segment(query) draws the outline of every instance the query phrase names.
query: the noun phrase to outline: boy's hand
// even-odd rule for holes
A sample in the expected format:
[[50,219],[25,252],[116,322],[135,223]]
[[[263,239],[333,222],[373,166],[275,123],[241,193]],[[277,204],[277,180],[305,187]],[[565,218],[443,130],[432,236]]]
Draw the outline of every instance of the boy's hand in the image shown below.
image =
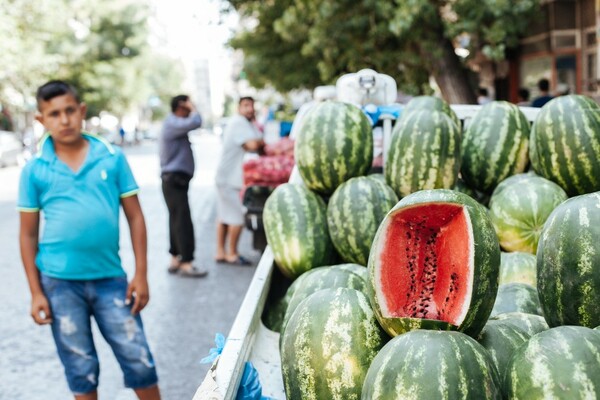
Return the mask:
[[49,303],[45,295],[41,293],[32,296],[31,309],[31,315],[35,322],[40,325],[43,325],[52,323],[52,318]]
[[132,315],[139,313],[147,304],[149,300],[149,289],[146,277],[135,275],[131,282],[129,283],[126,296],[126,304],[131,304],[132,296],[134,303],[131,310]]

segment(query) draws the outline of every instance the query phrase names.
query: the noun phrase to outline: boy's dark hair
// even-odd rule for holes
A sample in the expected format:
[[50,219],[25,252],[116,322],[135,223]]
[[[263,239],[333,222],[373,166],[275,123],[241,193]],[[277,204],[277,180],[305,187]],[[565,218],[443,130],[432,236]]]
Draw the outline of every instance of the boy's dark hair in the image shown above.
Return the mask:
[[538,81],[538,87],[540,91],[548,91],[549,89],[549,80],[545,78],[543,78]]
[[189,96],[181,94],[176,96],[171,99],[171,104],[170,104],[172,113],[173,112],[175,112],[181,103],[186,102],[189,100]]
[[530,96],[530,93],[528,89],[526,88],[520,88],[518,91],[518,96],[524,101],[528,101]]
[[238,104],[239,105],[244,101],[250,101],[254,103],[255,102],[253,97],[249,96],[244,96],[240,98]]
[[71,85],[66,82],[59,80],[52,80],[37,88],[36,99],[39,111],[41,102],[45,102],[50,100],[56,97],[68,94],[72,95],[75,99],[77,103],[80,103],[81,101],[80,97],[76,89]]

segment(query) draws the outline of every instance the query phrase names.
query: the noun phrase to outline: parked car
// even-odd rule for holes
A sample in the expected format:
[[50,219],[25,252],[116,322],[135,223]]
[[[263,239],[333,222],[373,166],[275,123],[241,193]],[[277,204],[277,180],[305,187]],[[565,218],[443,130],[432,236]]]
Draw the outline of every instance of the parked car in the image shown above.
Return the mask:
[[17,165],[22,162],[23,156],[23,145],[16,133],[8,131],[0,131],[0,167],[11,165]]

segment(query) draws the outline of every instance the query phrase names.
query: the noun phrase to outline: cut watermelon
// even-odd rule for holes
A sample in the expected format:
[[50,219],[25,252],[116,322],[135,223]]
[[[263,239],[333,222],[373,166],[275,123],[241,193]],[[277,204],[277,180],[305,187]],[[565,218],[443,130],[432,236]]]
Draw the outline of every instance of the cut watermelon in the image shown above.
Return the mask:
[[369,260],[371,300],[382,325],[392,336],[417,328],[446,329],[458,329],[474,336],[483,328],[492,308],[498,282],[499,260],[499,246],[493,227],[484,207],[464,194],[448,190],[434,190],[415,193],[403,199],[388,215],[379,228]]

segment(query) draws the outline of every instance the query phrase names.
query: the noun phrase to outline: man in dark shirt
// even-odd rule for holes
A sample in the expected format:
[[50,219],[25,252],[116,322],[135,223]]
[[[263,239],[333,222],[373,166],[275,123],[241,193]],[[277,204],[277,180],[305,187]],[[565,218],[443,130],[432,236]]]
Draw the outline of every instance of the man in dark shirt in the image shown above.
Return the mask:
[[169,229],[171,262],[167,271],[186,277],[201,277],[207,274],[207,270],[193,265],[195,242],[193,226],[188,198],[189,183],[193,176],[195,168],[193,154],[189,137],[189,132],[200,127],[203,121],[187,95],[178,95],[171,100],[171,107],[172,113],[165,119],[159,143],[159,152],[161,169],[162,189],[169,213]]
[[531,104],[532,107],[541,107],[554,98],[549,94],[549,83],[548,79],[543,78],[538,81],[538,87],[541,94],[533,100]]

